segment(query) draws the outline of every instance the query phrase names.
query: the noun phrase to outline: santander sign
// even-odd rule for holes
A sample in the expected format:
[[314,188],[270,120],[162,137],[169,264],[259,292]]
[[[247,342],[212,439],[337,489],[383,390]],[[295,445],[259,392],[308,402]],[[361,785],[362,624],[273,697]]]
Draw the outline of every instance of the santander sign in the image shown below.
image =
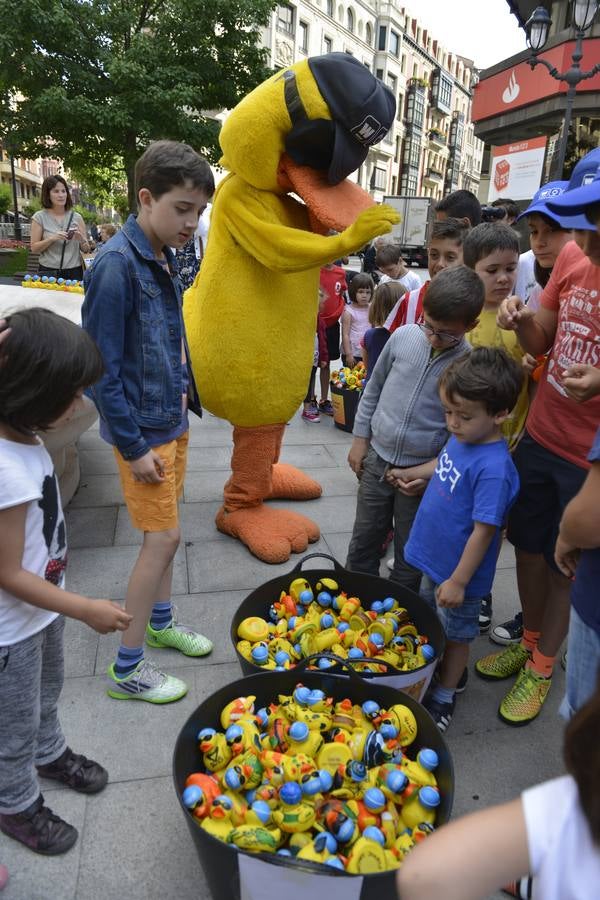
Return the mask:
[[513,70],[510,76],[508,85],[502,93],[502,100],[506,105],[513,103],[518,97],[521,89],[516,79],[515,71]]

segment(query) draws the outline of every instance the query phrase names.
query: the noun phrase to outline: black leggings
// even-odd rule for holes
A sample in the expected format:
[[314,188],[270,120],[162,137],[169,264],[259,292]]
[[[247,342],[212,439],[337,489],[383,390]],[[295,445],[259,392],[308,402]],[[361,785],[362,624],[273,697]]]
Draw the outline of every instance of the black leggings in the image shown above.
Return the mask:
[[317,366],[313,366],[309,382],[307,394],[304,402],[308,403],[316,399],[315,396],[315,379],[317,370]]

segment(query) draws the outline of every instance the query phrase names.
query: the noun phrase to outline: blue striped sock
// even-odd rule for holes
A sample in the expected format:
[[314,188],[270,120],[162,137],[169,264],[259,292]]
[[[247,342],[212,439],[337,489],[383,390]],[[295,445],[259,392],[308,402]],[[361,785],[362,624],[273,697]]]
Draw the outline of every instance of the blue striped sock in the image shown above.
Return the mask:
[[144,655],[144,650],[143,646],[135,648],[129,648],[122,645],[119,648],[116,660],[114,666],[114,673],[121,678],[131,674],[142,660]]
[[451,703],[455,694],[455,689],[445,688],[438,684],[433,688],[431,696],[434,700],[441,703]]
[[150,622],[152,628],[156,630],[161,630],[169,626],[172,620],[172,604],[170,600],[165,602],[159,602],[155,603],[152,612]]

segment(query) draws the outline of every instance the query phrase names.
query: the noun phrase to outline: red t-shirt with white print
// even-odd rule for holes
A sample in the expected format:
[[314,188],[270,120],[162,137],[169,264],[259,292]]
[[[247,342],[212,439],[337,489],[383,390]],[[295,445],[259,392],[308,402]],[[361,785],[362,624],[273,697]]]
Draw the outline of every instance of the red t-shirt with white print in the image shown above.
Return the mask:
[[600,367],[600,267],[594,265],[574,242],[570,242],[562,250],[556,262],[550,279],[541,297],[541,307],[558,312],[557,330],[548,362],[544,369],[526,424],[527,430],[537,442],[562,458],[584,468],[590,468],[587,458],[600,422],[600,395],[581,404],[568,397],[561,385],[562,372],[570,366],[579,363]]

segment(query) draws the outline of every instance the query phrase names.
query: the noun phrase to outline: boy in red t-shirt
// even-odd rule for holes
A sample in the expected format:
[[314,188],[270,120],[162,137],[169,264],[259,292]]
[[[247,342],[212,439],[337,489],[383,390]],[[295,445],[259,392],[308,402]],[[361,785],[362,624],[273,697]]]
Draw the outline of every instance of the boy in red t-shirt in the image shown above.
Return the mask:
[[330,377],[330,362],[338,359],[340,355],[340,327],[339,320],[344,310],[347,285],[345,269],[338,265],[332,263],[322,267],[320,274],[320,287],[326,296],[323,306],[319,313],[320,319],[324,323],[327,346],[328,363],[320,369],[320,383],[321,399],[318,405],[321,412],[327,415],[333,415],[333,407],[328,397]]
[[[572,376],[574,367],[587,366],[600,367],[600,237],[592,224],[582,216],[569,223],[565,217],[565,227],[574,226],[575,241],[567,244],[558,257],[536,313],[515,296],[503,301],[498,316],[499,327],[516,331],[523,350],[536,356],[550,351],[528,418],[525,434],[514,454],[522,489],[509,517],[507,538],[515,547],[519,591],[523,614],[523,638],[520,644],[508,645],[504,651],[481,658],[474,667],[482,677],[494,680],[517,675],[517,680],[499,706],[499,716],[509,724],[524,725],[537,716],[549,691],[555,657],[568,631],[570,582],[557,568],[553,555],[562,511],[582,486],[590,465],[587,458],[600,418],[600,395],[585,400],[578,392]],[[586,157],[575,168],[568,189],[580,186],[586,170]]]
[[461,221],[450,217],[445,220],[433,223],[428,244],[428,268],[430,279],[419,288],[406,292],[395,305],[384,323],[384,327],[391,333],[402,325],[418,323],[422,317],[423,301],[431,279],[444,269],[463,264],[462,244],[470,228]]

